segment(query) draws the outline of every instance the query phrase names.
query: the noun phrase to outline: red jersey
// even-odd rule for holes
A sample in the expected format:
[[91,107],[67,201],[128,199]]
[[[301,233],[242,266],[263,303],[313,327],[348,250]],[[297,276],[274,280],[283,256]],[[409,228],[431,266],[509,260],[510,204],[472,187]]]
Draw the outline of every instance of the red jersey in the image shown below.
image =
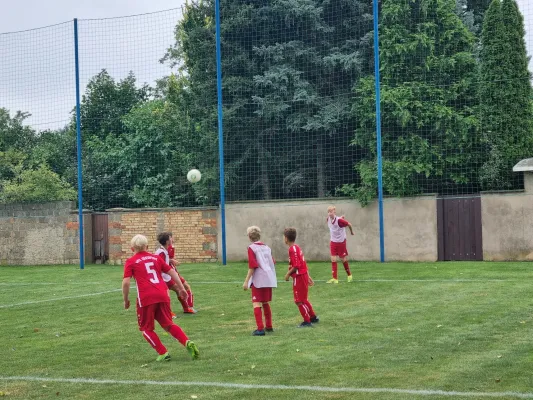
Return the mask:
[[171,245],[169,245],[167,249],[168,254],[170,259],[173,259],[175,255],[175,250],[173,246]]
[[148,306],[148,305],[163,302],[170,302],[167,286],[164,281],[161,274],[168,271],[172,268],[159,257],[147,252],[139,252],[127,260],[124,267],[124,278],[134,278],[136,282],[137,292],[137,303],[139,307]]
[[301,249],[298,245],[294,244],[289,247],[289,270],[296,267],[296,271],[290,276],[294,277],[298,275],[308,274],[308,269],[303,253]]

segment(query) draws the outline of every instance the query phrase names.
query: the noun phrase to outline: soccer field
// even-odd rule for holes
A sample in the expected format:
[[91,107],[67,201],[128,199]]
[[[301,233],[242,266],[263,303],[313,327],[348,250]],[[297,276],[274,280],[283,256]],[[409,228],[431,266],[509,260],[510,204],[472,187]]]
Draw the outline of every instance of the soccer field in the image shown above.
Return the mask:
[[[156,353],[145,341],[138,330],[134,309],[124,310],[121,293],[122,266],[88,265],[84,271],[75,266],[21,267],[0,267],[0,396],[9,399],[309,399],[394,399],[533,398],[533,324],[531,291],[532,263],[351,263],[355,281],[349,285],[341,268],[339,285],[324,284],[330,276],[330,263],[309,263],[310,272],[317,284],[310,289],[310,300],[320,318],[320,323],[308,329],[296,329],[301,317],[293,302],[290,283],[281,282],[275,291],[272,306],[275,332],[264,337],[251,337],[255,326],[249,292],[241,290],[247,267],[245,263],[235,263],[225,267],[212,264],[192,264],[181,266],[181,272],[193,288],[198,315],[181,315],[176,321],[200,348],[200,360],[192,361],[184,348],[159,328],[155,329],[173,356],[171,362],[155,363]],[[286,264],[279,264],[278,279],[282,279]],[[179,303],[172,297],[173,310],[179,310]]]

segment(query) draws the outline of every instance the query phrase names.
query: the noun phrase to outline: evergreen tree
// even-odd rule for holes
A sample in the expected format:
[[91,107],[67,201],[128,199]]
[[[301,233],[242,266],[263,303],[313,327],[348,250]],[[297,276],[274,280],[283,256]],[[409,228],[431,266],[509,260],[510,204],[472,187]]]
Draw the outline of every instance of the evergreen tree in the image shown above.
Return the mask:
[[[385,0],[383,4],[380,37],[381,76],[383,181],[385,192],[391,195],[402,196],[420,193],[454,193],[475,190],[476,177],[472,175],[471,168],[475,164],[477,141],[477,122],[474,112],[476,101],[473,89],[476,65],[472,52],[474,39],[455,12],[455,0],[419,0],[408,2],[401,0]],[[366,157],[356,165],[361,181],[359,186],[353,185],[345,186],[344,191],[355,196],[364,205],[377,195],[375,100],[374,79],[369,77],[362,80],[356,87],[356,97],[353,110],[359,121],[353,143],[361,148]]]
[[483,140],[487,148],[488,158],[481,168],[480,179],[485,190],[501,190],[514,189],[520,187],[520,175],[512,173],[512,166],[523,158],[530,157],[533,150],[533,112],[531,104],[532,90],[524,37],[525,33],[523,19],[515,0],[493,0],[486,14],[483,27],[480,66],[480,111]]

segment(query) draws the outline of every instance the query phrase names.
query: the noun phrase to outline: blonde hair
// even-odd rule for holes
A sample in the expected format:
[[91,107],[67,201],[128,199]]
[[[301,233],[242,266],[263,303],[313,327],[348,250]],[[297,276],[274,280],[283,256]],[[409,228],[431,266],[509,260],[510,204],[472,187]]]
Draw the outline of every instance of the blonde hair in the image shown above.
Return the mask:
[[148,242],[147,238],[143,235],[138,234],[134,236],[131,240],[131,246],[136,252],[140,252],[146,250],[148,247]]
[[247,228],[247,234],[250,240],[254,242],[259,240],[261,236],[261,231],[259,227],[255,226],[251,226]]
[[335,210],[336,212],[336,207],[332,205],[330,206],[329,206],[327,210],[328,212],[333,211]]

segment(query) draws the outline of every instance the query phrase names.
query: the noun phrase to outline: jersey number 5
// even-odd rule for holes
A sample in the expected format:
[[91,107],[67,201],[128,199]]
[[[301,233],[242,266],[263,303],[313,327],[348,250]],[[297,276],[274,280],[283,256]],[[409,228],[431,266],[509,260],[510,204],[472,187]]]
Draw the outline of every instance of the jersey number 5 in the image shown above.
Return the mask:
[[150,278],[150,282],[154,283],[155,284],[159,283],[159,278],[158,280],[157,274],[155,270],[150,267],[153,267],[154,265],[153,261],[148,263],[145,263],[145,267],[148,274],[151,274],[153,278]]

